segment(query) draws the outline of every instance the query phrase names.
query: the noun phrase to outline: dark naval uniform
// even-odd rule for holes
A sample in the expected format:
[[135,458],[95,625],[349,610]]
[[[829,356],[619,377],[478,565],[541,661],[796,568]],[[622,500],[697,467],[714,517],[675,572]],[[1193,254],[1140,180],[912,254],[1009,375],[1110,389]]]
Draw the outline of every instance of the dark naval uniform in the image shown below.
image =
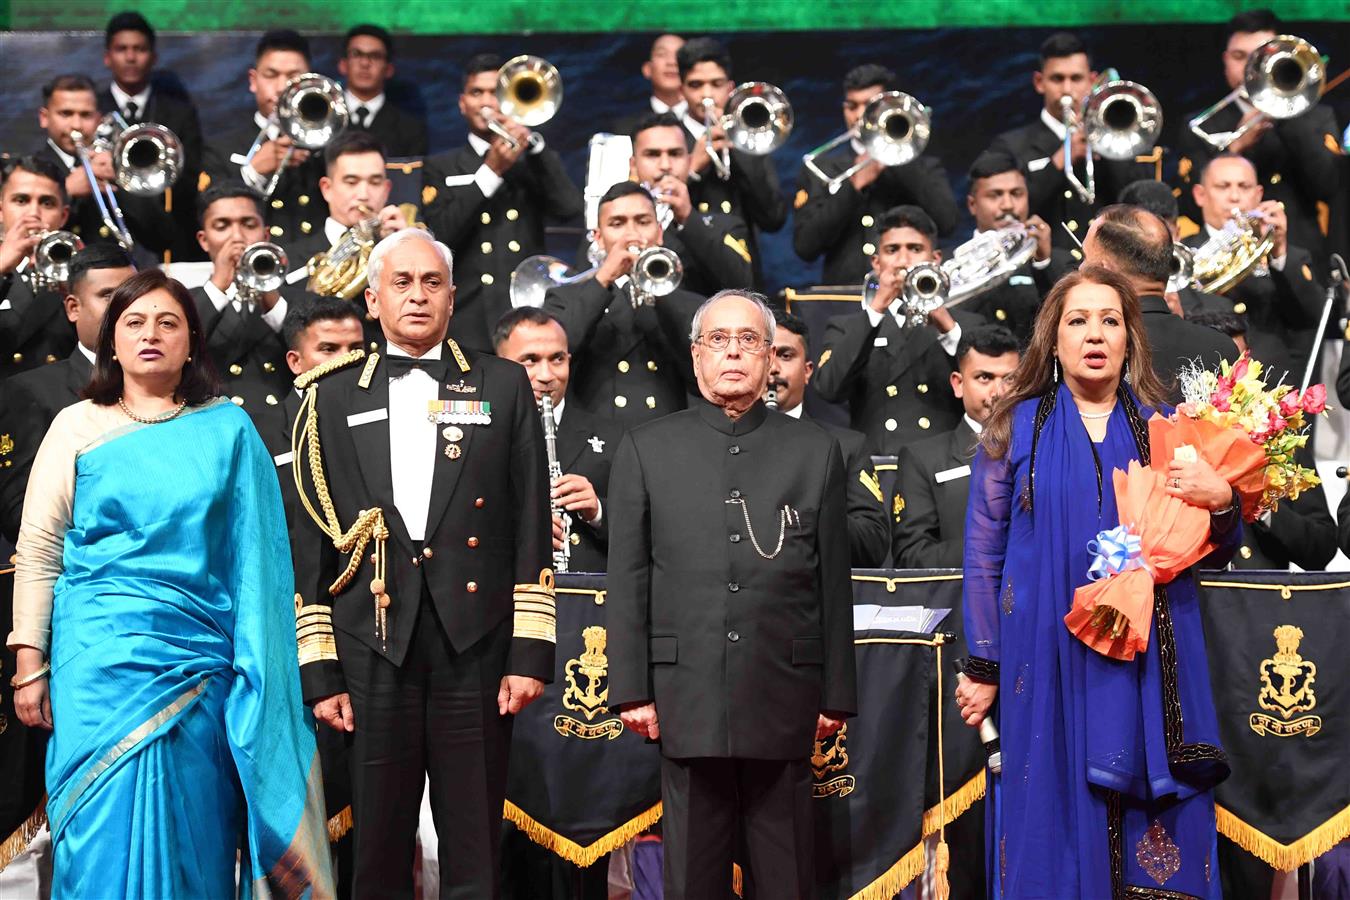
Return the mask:
[[723,289],[751,287],[754,280],[752,256],[749,247],[749,228],[740,216],[719,212],[698,212],[696,208],[682,225],[673,221],[663,234],[663,244],[678,255],[683,266],[682,289],[701,296],[709,296]]
[[[302,685],[307,703],[349,691],[358,728],[346,737],[351,755],[355,848],[353,897],[408,897],[413,891],[411,858],[424,780],[430,772],[433,810],[440,837],[443,892],[484,898],[497,896],[498,850],[512,719],[497,712],[498,685],[505,674],[551,679],[555,638],[547,469],[542,428],[524,369],[511,362],[466,351],[447,340],[437,361],[356,352],[321,365],[297,381],[313,400],[301,412],[303,423],[317,427],[317,447],[302,437],[306,459],[317,448],[324,469],[317,474],[307,461],[307,483],[325,479],[332,502],[317,490],[317,508],[338,534],[347,529],[367,539],[357,543],[350,578],[343,575],[349,557],[329,544],[315,566],[297,571],[297,628]],[[439,396],[424,413],[436,423],[429,495],[411,500],[427,504],[425,535],[415,541],[404,519],[410,500],[396,506],[391,444],[391,415],[391,380],[415,377]],[[394,446],[414,469],[417,446],[403,441]]]
[[[906,165],[886,167],[876,180],[860,192],[845,180],[833,194],[825,183],[803,166],[798,174],[793,233],[794,249],[799,257],[808,262],[824,255],[821,284],[832,285],[860,284],[870,267],[880,236],[878,229],[883,213],[899,204],[917,205],[932,217],[940,235],[948,235],[957,224],[958,210],[946,172],[938,159],[922,155]],[[853,164],[854,152],[848,145],[817,159],[816,165],[829,176],[839,175]]]
[[[1232,569],[1288,570],[1292,564],[1306,571],[1324,570],[1335,555],[1337,547],[1337,524],[1331,515],[1323,485],[1319,484],[1301,494],[1297,500],[1281,500],[1277,510],[1249,524],[1244,524],[1243,540],[1231,562]],[[1315,465],[1311,449],[1306,448],[1296,453],[1297,462],[1308,467]]]
[[687,393],[694,385],[689,335],[693,316],[704,299],[681,289],[655,300],[654,304],[634,307],[627,291],[617,282],[608,289],[593,279],[548,290],[543,307],[559,319],[567,334],[569,349],[573,356],[570,399],[600,417],[616,420],[625,428],[685,408]]
[[1153,370],[1168,392],[1169,402],[1176,403],[1181,399],[1177,374],[1197,358],[1205,368],[1217,369],[1221,360],[1235,362],[1239,356],[1235,342],[1227,336],[1211,328],[1188,321],[1174,314],[1161,295],[1143,295],[1139,297],[1143,323],[1148,336]]
[[979,438],[964,419],[949,433],[935,435],[901,448],[898,458],[895,491],[890,503],[895,522],[892,532],[892,554],[896,568],[961,568],[963,564],[963,537],[970,482],[970,466]]
[[[826,401],[848,403],[852,427],[868,435],[869,444],[878,455],[893,455],[907,442],[952,429],[962,416],[962,406],[950,389],[950,374],[955,368],[955,357],[942,349],[937,332],[928,326],[902,330],[889,310],[874,327],[864,309],[831,318],[827,326],[822,348],[811,383]],[[954,313],[962,327],[969,327],[969,317]]]
[[[1265,260],[1269,274],[1251,273],[1223,295],[1197,293],[1198,302],[1192,306],[1195,311],[1236,313],[1245,317],[1247,322],[1246,340],[1253,357],[1263,363],[1274,378],[1287,371],[1287,381],[1301,381],[1325,300],[1324,292],[1313,271],[1311,255],[1307,250],[1290,242],[1287,246],[1284,267],[1278,271]],[[1208,234],[1203,231],[1182,241],[1192,248],[1204,245]]]
[[0,379],[40,366],[58,362],[70,354],[77,343],[74,327],[66,316],[62,295],[52,290],[34,291],[31,281],[19,273],[0,274]]
[[606,572],[609,535],[609,512],[607,506],[607,496],[612,464],[623,434],[623,428],[613,421],[593,415],[579,406],[567,402],[557,425],[557,454],[562,473],[585,476],[592,484],[601,503],[601,514],[599,523],[586,523],[573,514],[569,572]]
[[[735,421],[713,405],[698,400],[695,407],[629,431],[616,458],[610,492],[611,538],[609,564],[609,707],[654,702],[659,719],[663,781],[666,896],[687,898],[724,896],[737,834],[749,841],[751,858],[769,863],[749,873],[766,897],[809,896],[813,886],[809,759],[819,712],[845,717],[856,711],[849,557],[841,453],[837,443],[826,431],[756,405]],[[758,798],[752,807],[737,800],[749,792]]]
[[1052,248],[1051,256],[1045,265],[1039,266],[1032,262],[1024,263],[1003,283],[968,300],[960,308],[966,313],[980,316],[988,322],[1006,327],[1022,342],[1029,341],[1042,300],[1059,278],[1077,267],[1077,263],[1068,252],[1059,248]]
[[803,410],[802,418],[812,421],[833,436],[839,445],[844,463],[847,492],[847,513],[851,566],[855,568],[876,568],[883,565],[890,539],[889,526],[882,503],[883,498],[871,458],[866,448],[866,436],[860,432],[826,421],[811,419]]
[[242,304],[242,309],[235,309],[233,298],[218,310],[202,286],[190,291],[196,303],[203,330],[207,336],[207,347],[221,380],[224,394],[248,412],[261,405],[278,405],[290,388],[292,376],[285,362],[286,347],[280,332],[270,325],[256,306],[250,309],[248,304]]
[[[318,183],[326,173],[322,150],[312,152],[304,163],[284,170],[271,197],[264,200],[264,211],[270,239],[284,247],[301,235],[307,235],[321,228],[329,213]],[[252,145],[255,132],[246,142],[229,144],[208,142],[204,150],[203,174],[198,187],[203,191],[212,184],[249,182],[243,175],[243,161]],[[261,178],[261,183],[252,185],[261,193],[271,176]]]
[[[157,257],[171,247],[178,230],[172,215],[166,211],[162,196],[138,196],[117,188],[116,193],[118,205],[135,244]],[[113,231],[106,225],[94,196],[70,197],[70,213],[65,229],[74,233],[87,243],[109,243],[117,241]],[[50,162],[65,176],[80,166],[77,156],[69,165],[65,157],[49,139],[34,152],[35,156]],[[92,142],[92,137],[86,137],[86,147]]]
[[491,331],[498,319],[511,308],[509,293],[511,273],[523,259],[545,252],[545,223],[566,221],[581,214],[584,205],[580,190],[571,182],[556,151],[546,148],[539,153],[523,152],[489,197],[474,179],[486,156],[467,145],[426,159],[423,169],[423,212],[429,228],[454,253],[455,311],[450,327],[452,336],[466,347],[491,352]]
[[[1153,155],[1127,160],[1094,159],[1096,202],[1087,204],[1070,184],[1064,171],[1054,166],[1052,156],[1063,147],[1063,141],[1039,115],[1036,120],[1022,127],[1005,132],[996,137],[988,150],[1010,155],[1026,169],[1030,213],[1041,217],[1051,227],[1053,244],[1067,250],[1078,246],[1070,232],[1081,241],[1086,234],[1089,223],[1098,209],[1113,203],[1123,188],[1134,181],[1157,178],[1161,149],[1156,149]],[[1080,182],[1087,183],[1084,161],[1071,163]]]

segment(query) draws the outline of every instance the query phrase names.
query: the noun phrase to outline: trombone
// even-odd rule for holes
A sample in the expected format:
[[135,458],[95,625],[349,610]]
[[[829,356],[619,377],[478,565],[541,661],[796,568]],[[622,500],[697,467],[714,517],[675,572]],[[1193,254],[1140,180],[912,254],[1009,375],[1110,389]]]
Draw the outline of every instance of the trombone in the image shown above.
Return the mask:
[[289,137],[294,144],[287,148],[280,164],[269,180],[264,193],[265,198],[270,199],[291,159],[296,146],[311,151],[321,149],[347,126],[348,110],[342,88],[326,77],[316,73],[305,73],[290,80],[276,101],[276,107],[245,156],[231,156],[231,161],[241,165],[250,164],[274,128],[282,135]]
[[182,170],[184,161],[184,150],[180,139],[168,128],[157,123],[146,122],[131,126],[117,111],[105,115],[95,130],[92,145],[93,152],[110,152],[114,171],[114,179],[120,188],[138,196],[157,196],[173,186]]
[[[1291,35],[1280,35],[1262,45],[1249,57],[1245,67],[1243,83],[1218,102],[1203,111],[1188,122],[1190,130],[1220,153],[1263,119],[1288,119],[1300,116],[1317,104],[1321,95],[1326,75],[1319,51],[1307,41]],[[1240,99],[1248,102],[1260,113],[1234,130],[1214,133],[1206,132],[1201,126],[1219,111]]]
[[[1065,126],[1063,148],[1065,177],[1084,202],[1091,204],[1096,202],[1094,154],[1113,160],[1128,160],[1151,150],[1159,137],[1163,119],[1161,107],[1154,94],[1143,85],[1120,78],[1116,69],[1106,69],[1085,98],[1080,111],[1075,109],[1073,98],[1066,94],[1060,98],[1061,116]],[[1072,142],[1074,133],[1081,128],[1089,148],[1084,163],[1086,182],[1079,180],[1072,164]]]
[[[899,91],[888,91],[873,97],[867,104],[855,128],[834,138],[803,156],[803,163],[808,170],[827,185],[832,194],[842,183],[873,160],[887,167],[906,164],[922,154],[931,136],[931,110],[910,95]],[[828,176],[816,163],[817,157],[854,138],[862,145],[867,159],[854,164],[836,176]]]
[[[554,117],[562,103],[563,89],[562,79],[556,67],[542,58],[528,55],[519,55],[507,61],[499,71],[496,93],[500,114],[530,128],[546,123]],[[481,110],[490,131],[502,138],[512,151],[518,149],[519,143],[500,122],[490,108],[485,107]],[[530,150],[537,148],[543,139],[537,133],[531,132],[527,143]]]
[[[725,112],[719,116],[713,99],[705,96],[701,101],[706,129],[704,136],[709,156],[720,179],[730,179],[730,149],[734,148],[750,155],[767,155],[783,144],[791,132],[794,124],[793,109],[782,90],[766,82],[745,82],[734,88],[727,100]],[[721,127],[725,132],[730,145],[719,152],[713,150],[711,132],[716,127]]]
[[255,303],[261,295],[279,290],[284,282],[288,263],[287,255],[279,245],[265,241],[248,245],[244,250],[235,271],[234,283],[241,300]]
[[101,183],[94,174],[89,147],[85,146],[85,135],[77,129],[70,132],[70,136],[99,210],[102,221],[109,234],[115,238],[125,251],[131,252],[133,245],[133,241],[112,187]]

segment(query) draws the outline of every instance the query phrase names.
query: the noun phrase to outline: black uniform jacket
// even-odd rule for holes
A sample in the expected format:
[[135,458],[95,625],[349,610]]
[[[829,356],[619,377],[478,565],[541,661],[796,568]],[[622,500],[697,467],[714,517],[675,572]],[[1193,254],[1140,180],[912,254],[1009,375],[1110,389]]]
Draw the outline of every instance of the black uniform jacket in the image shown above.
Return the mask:
[[882,504],[883,500],[870,454],[866,450],[866,436],[860,432],[829,422],[811,419],[834,437],[839,444],[844,462],[847,487],[847,512],[851,565],[855,568],[875,568],[883,565],[890,539],[890,530]]
[[[803,166],[797,177],[793,233],[794,250],[806,262],[824,256],[821,285],[857,284],[869,269],[879,240],[879,228],[884,212],[899,204],[918,205],[932,217],[940,235],[949,234],[957,223],[958,210],[945,169],[935,157],[921,156],[906,165],[887,167],[873,183],[860,192],[847,180],[832,194],[825,183]],[[853,151],[846,145],[816,160],[817,166],[831,176],[841,173],[853,164]]]
[[[329,212],[318,183],[326,172],[322,151],[313,151],[304,163],[285,168],[272,195],[264,204],[265,220],[269,228],[269,239],[286,248],[299,236],[321,230]],[[234,157],[246,156],[258,132],[252,131],[249,136],[237,143],[207,142],[203,152],[203,176],[198,183],[202,191],[211,184],[243,183],[242,166]]]
[[1181,398],[1177,374],[1197,358],[1205,368],[1217,369],[1221,360],[1235,362],[1238,356],[1236,344],[1227,336],[1211,328],[1188,321],[1172,313],[1161,295],[1143,295],[1139,297],[1142,315],[1151,353],[1152,368],[1167,391],[1169,402],[1178,403]]
[[484,160],[469,144],[428,158],[423,166],[423,213],[430,230],[454,252],[455,314],[451,322],[451,335],[464,346],[490,352],[490,332],[499,318],[511,308],[509,297],[510,275],[519,263],[530,256],[545,253],[545,223],[566,221],[581,214],[584,205],[580,190],[569,180],[558,153],[547,148],[537,154],[523,153],[503,177],[504,181],[489,198],[473,179]]
[[0,532],[11,544],[16,540],[30,470],[38,448],[55,416],[64,408],[77,402],[92,373],[92,363],[77,349],[65,359],[16,375],[0,384],[0,452]]
[[960,568],[963,564],[963,537],[970,482],[970,465],[979,439],[964,419],[950,433],[936,435],[901,448],[897,462],[897,475],[891,509],[896,510],[892,546],[893,558],[898,568]]
[[[365,356],[318,377],[314,390],[322,464],[340,527],[350,529],[364,510],[380,508],[389,533],[386,545],[387,641],[376,635],[370,556],[376,551],[374,540],[365,549],[354,579],[334,597],[328,590],[348,562],[328,541],[316,565],[296,567],[300,614],[323,618],[325,606],[333,624],[399,666],[408,652],[424,591],[435,608],[437,621],[422,621],[419,627],[442,627],[456,650],[467,649],[515,613],[514,633],[505,673],[552,679],[554,640],[548,477],[542,427],[525,371],[514,362],[461,350],[451,341],[444,352],[443,369],[427,364],[440,384],[441,401],[479,401],[490,409],[490,424],[456,424],[462,436],[454,442],[445,437],[449,427],[439,425],[425,540],[413,542],[394,503],[389,424],[389,381],[385,354]],[[309,703],[345,690],[336,650],[319,638],[306,649],[303,633],[300,657],[304,694]],[[453,443],[461,450],[455,459],[445,450]],[[307,488],[313,474],[304,472]]]
[[607,497],[613,461],[623,435],[623,428],[613,421],[596,416],[577,405],[568,402],[558,423],[557,452],[562,473],[584,476],[590,481],[601,503],[601,515],[599,523],[587,523],[574,515],[572,521],[572,543],[568,569],[572,572],[606,572],[610,517]]
[[689,335],[693,316],[704,299],[681,289],[655,300],[654,304],[634,307],[625,288],[615,285],[607,288],[592,279],[548,290],[543,307],[558,318],[567,333],[572,360],[571,399],[600,417],[618,420],[625,428],[685,408],[688,391],[694,388]]
[[[1113,203],[1122,189],[1133,181],[1155,178],[1157,169],[1154,161],[1111,160],[1098,157],[1094,160],[1095,202],[1087,205],[1069,183],[1063,170],[1058,168],[1049,160],[1064,144],[1039,116],[1034,121],[996,136],[989,149],[1011,155],[1026,168],[1030,212],[1039,216],[1052,228],[1052,240],[1055,245],[1068,249],[1078,246],[1065,230],[1065,226],[1081,241],[1096,210]],[[1074,163],[1074,170],[1079,180],[1085,184],[1087,180],[1083,162]]]
[[0,379],[40,366],[57,362],[71,353],[77,342],[74,327],[66,316],[62,295],[52,290],[34,291],[31,281],[19,274],[10,273],[0,276]]
[[270,327],[256,307],[251,312],[245,304],[242,311],[236,310],[232,301],[217,310],[202,286],[191,289],[207,339],[208,351],[220,377],[224,394],[250,413],[259,406],[279,404],[290,387],[293,378],[285,362],[286,348],[281,334]]
[[[428,149],[428,135],[425,121],[393,104],[387,95],[379,111],[364,129],[379,139],[387,157],[400,159],[424,157]],[[351,109],[352,118],[350,128],[357,129],[355,111]]]
[[851,590],[842,461],[837,441],[817,427],[756,405],[737,421],[730,420],[721,409],[700,401],[697,406],[630,431],[615,462],[610,495],[612,516],[608,584],[611,708],[655,700],[663,753],[670,758],[713,757],[802,759],[811,751],[818,712],[848,715],[856,711]]
[[[1197,294],[1196,310],[1202,312],[1214,311],[1236,313],[1245,317],[1248,326],[1246,339],[1253,356],[1272,370],[1272,377],[1288,370],[1290,380],[1301,380],[1325,298],[1323,290],[1314,274],[1310,253],[1305,249],[1291,243],[1287,245],[1284,268],[1278,271],[1268,265],[1268,274],[1250,274],[1225,294]],[[1195,248],[1204,245],[1207,236],[1202,233],[1186,238],[1183,243]]]

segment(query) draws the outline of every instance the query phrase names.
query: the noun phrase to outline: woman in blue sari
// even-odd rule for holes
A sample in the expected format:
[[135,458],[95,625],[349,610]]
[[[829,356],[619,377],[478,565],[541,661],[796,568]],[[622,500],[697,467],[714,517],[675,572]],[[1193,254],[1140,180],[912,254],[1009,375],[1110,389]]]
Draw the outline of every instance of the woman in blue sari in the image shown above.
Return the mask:
[[[965,618],[972,659],[957,699],[967,723],[978,726],[996,698],[1003,764],[987,815],[988,878],[995,896],[1018,898],[1220,897],[1212,788],[1229,773],[1218,739],[1193,572],[1157,589],[1148,649],[1127,663],[1098,654],[1072,635],[1063,623],[1076,587],[1088,583],[1089,541],[1118,524],[1111,472],[1149,458],[1147,422],[1165,394],[1152,369],[1138,301],[1126,280],[1104,269],[1090,267],[1062,279],[1045,299],[1015,379],[1015,388],[991,418],[974,465],[965,536]],[[1235,493],[1205,462],[1173,462],[1167,471],[1168,492],[1211,511],[1211,537],[1221,548],[1216,557],[1231,555],[1240,536],[1241,511]]]
[[121,284],[109,302],[86,400],[60,412],[39,449],[30,477],[19,537],[11,645],[18,653],[14,706],[25,724],[53,729],[47,756],[48,817],[53,840],[55,897],[234,898],[237,860],[241,895],[331,897],[332,884],[312,723],[301,698],[295,647],[293,579],[281,501],[272,463],[246,414],[218,394],[193,300],[182,285],[158,271],[146,271]]

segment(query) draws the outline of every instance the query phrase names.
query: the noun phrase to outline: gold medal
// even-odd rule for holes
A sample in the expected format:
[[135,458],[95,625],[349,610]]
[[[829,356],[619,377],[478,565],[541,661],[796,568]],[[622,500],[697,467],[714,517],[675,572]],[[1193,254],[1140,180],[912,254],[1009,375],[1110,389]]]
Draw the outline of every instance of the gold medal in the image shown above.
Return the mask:
[[460,457],[462,452],[460,446],[454,443],[450,443],[445,446],[444,453],[450,460],[456,460]]

